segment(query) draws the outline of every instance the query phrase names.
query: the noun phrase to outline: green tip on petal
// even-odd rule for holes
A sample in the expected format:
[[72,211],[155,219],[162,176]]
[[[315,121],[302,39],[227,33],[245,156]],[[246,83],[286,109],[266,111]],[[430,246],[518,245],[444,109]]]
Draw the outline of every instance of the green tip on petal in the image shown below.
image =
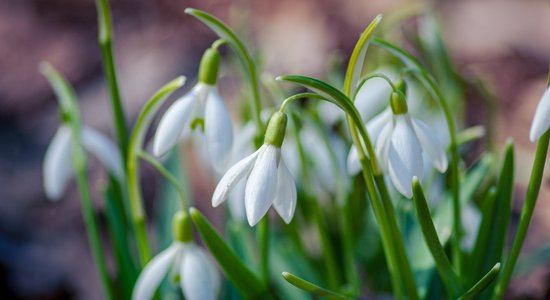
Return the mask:
[[273,145],[279,148],[281,147],[284,140],[286,129],[287,121],[287,117],[285,113],[277,111],[272,116],[268,124],[267,129],[265,134],[264,143],[268,144]]
[[395,92],[392,92],[391,96],[390,97],[390,104],[393,114],[396,115],[406,114],[408,111],[408,109],[406,101],[404,94],[399,91]]
[[212,48],[208,48],[203,55],[200,63],[199,72],[199,81],[209,85],[215,85],[217,81],[219,66],[221,58],[219,53],[216,49]]
[[190,218],[188,214],[184,211],[179,211],[174,215],[173,220],[173,236],[176,241],[184,242],[188,242],[192,241],[193,237],[192,227]]

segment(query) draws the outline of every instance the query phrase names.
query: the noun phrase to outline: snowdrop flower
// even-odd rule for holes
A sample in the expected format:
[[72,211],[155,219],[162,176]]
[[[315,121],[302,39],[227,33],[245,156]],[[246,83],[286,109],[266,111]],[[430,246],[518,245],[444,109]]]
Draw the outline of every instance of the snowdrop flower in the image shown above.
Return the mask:
[[[71,129],[66,125],[61,125],[58,129],[47,150],[43,164],[43,172],[44,188],[47,198],[53,201],[59,200],[63,195],[69,181],[73,175],[72,165],[70,161],[72,145],[72,136]],[[122,178],[124,175],[122,160],[119,152],[114,144],[107,138],[100,133],[88,127],[83,127],[81,133],[82,144],[84,148],[98,158],[111,174],[118,178]]]
[[[393,92],[390,99],[391,113],[383,113],[372,120],[368,127],[370,136],[373,140],[378,161],[384,170],[388,172],[391,180],[396,189],[403,195],[409,199],[412,195],[411,182],[414,175],[421,180],[423,175],[423,154],[440,173],[446,172],[448,162],[444,148],[435,136],[430,127],[423,122],[410,116],[404,95],[400,92]],[[348,172],[356,172],[359,162],[357,151],[353,146],[348,157]]]
[[153,144],[153,151],[156,156],[161,156],[165,154],[183,138],[188,138],[194,130],[203,134],[196,135],[203,139],[210,164],[216,171],[220,172],[224,170],[231,147],[233,139],[232,126],[229,114],[223,100],[220,96],[216,85],[220,56],[216,49],[210,48],[205,51],[201,62],[199,72],[199,81],[190,92],[174,102],[168,109],[161,119],[155,134]]
[[263,145],[255,152],[237,163],[228,170],[217,185],[212,198],[212,205],[216,207],[226,200],[231,192],[241,181],[245,181],[245,192],[244,199],[246,215],[250,226],[255,226],[267,212],[272,205],[285,222],[289,223],[293,217],[296,205],[296,186],[293,178],[281,157],[281,146],[284,139],[287,121],[287,116],[280,111],[273,114],[268,124]]
[[166,249],[153,258],[145,267],[136,282],[132,297],[133,300],[152,300],[156,290],[162,281],[167,275],[171,275],[171,278],[178,280],[185,299],[192,300],[213,300],[218,298],[221,282],[217,271],[214,264],[206,253],[192,241],[192,230],[189,216],[183,212],[178,212],[174,218],[174,237],[175,241]]
[[536,109],[531,128],[529,137],[532,142],[537,141],[550,127],[550,87],[548,87],[544,93]]

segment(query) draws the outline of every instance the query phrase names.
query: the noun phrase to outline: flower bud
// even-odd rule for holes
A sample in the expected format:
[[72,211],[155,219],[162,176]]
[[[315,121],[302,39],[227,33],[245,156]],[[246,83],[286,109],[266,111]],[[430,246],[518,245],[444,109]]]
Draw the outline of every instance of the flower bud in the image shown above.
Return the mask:
[[279,148],[281,147],[285,136],[287,121],[287,117],[285,113],[277,111],[272,116],[268,124],[264,139],[264,143],[269,144],[275,146]]
[[187,213],[183,211],[179,211],[174,215],[173,220],[173,234],[174,240],[186,243],[192,241],[193,237],[192,227],[191,223],[191,219]]
[[390,104],[393,114],[396,115],[406,114],[408,111],[407,103],[405,97],[403,93],[399,91],[395,92],[392,92],[391,96],[390,97]]
[[206,84],[211,85],[216,85],[220,61],[220,55],[216,48],[210,48],[205,51],[202,57],[200,64],[199,71],[199,81]]

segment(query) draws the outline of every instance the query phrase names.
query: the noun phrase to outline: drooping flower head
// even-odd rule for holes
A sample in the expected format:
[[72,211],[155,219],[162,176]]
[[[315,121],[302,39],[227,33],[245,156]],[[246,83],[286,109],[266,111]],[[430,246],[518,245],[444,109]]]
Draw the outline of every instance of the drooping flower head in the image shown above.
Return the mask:
[[174,280],[178,281],[182,292],[186,299],[193,300],[214,300],[218,298],[221,283],[218,272],[214,264],[206,253],[192,241],[192,230],[190,220],[188,214],[180,211],[174,216],[173,223],[173,228],[174,242],[168,248],[161,252],[150,261],[143,270],[136,282],[132,297],[133,300],[152,300],[156,290],[165,277],[168,275]]
[[272,205],[286,223],[290,223],[294,214],[296,203],[296,187],[293,179],[281,156],[281,147],[284,140],[287,122],[287,116],[279,111],[274,113],[268,124],[263,145],[252,154],[241,160],[230,168],[221,179],[213,193],[212,204],[215,208],[227,199],[232,190],[236,188],[241,181],[245,181],[245,192],[244,199],[246,215],[250,226],[255,226],[267,212]]
[[[72,166],[70,161],[73,138],[70,128],[66,125],[61,125],[58,129],[47,150],[43,165],[43,170],[44,190],[47,198],[53,201],[59,200],[62,196],[73,174]],[[81,132],[82,146],[96,157],[106,168],[111,174],[120,179],[124,177],[122,161],[120,154],[115,145],[106,137],[92,128],[86,127],[82,127]]]
[[212,167],[220,173],[224,170],[233,140],[232,126],[229,114],[223,100],[220,96],[216,85],[220,60],[219,52],[213,48],[209,48],[204,53],[199,70],[199,82],[185,95],[174,102],[168,109],[161,119],[154,138],[153,151],[155,155],[160,156],[165,154],[183,138],[189,138],[193,131],[198,132],[197,137],[202,139],[206,147],[207,156]]
[[[403,195],[409,199],[412,195],[411,182],[414,175],[420,179],[423,177],[423,154],[440,173],[446,172],[448,164],[445,150],[430,127],[423,122],[411,116],[408,112],[408,108],[403,87],[399,90],[392,92],[390,98],[391,113],[384,113],[373,119],[374,124],[367,124],[371,137],[374,141],[376,156],[383,169],[388,172],[391,180],[397,190]],[[348,172],[353,174],[359,170],[359,161],[356,148],[352,148],[348,157]]]

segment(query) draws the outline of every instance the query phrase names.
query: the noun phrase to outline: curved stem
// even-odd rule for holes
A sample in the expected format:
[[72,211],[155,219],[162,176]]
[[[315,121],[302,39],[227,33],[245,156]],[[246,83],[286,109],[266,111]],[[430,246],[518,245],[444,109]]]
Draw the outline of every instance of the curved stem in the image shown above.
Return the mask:
[[285,111],[287,105],[291,102],[300,99],[304,99],[309,98],[320,99],[324,100],[326,98],[316,93],[309,93],[305,92],[307,93],[301,93],[293,95],[285,99],[282,103],[279,109],[280,112],[284,112],[284,109]]
[[212,44],[211,48],[218,50],[218,48],[222,46],[223,45],[228,44],[228,41],[225,39],[218,39]]
[[381,73],[372,73],[374,74],[370,74],[364,78],[360,81],[353,97],[354,100],[357,96],[357,95],[364,84],[369,80],[373,78],[380,78],[385,80],[391,87],[394,92],[398,91],[397,90],[395,86],[389,77]]
[[139,150],[137,156],[143,159],[156,169],[176,190],[180,199],[182,211],[186,211],[188,207],[188,204],[185,198],[185,194],[176,177],[170,173],[167,169],[152,156],[145,151]]

